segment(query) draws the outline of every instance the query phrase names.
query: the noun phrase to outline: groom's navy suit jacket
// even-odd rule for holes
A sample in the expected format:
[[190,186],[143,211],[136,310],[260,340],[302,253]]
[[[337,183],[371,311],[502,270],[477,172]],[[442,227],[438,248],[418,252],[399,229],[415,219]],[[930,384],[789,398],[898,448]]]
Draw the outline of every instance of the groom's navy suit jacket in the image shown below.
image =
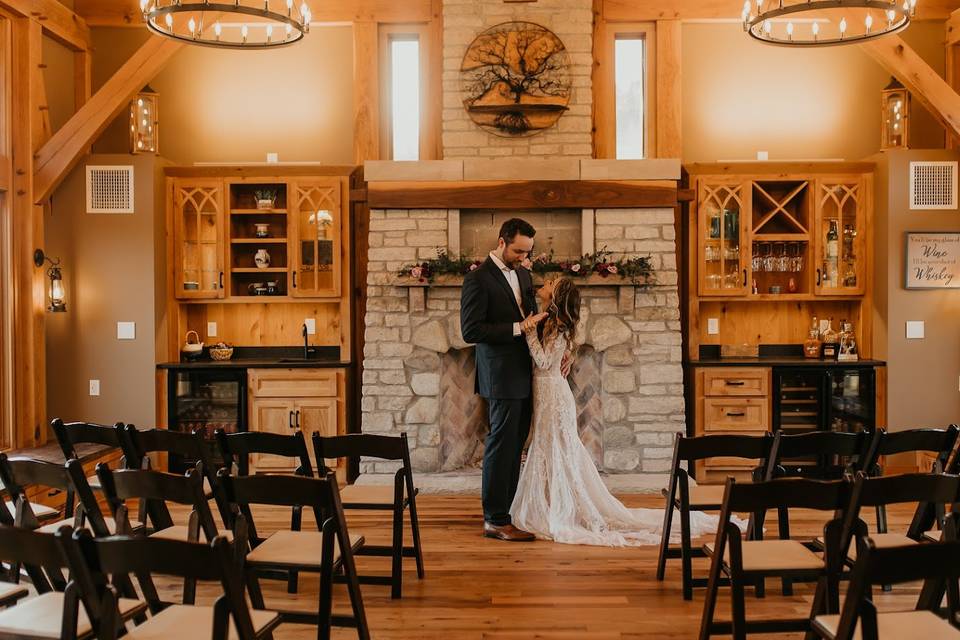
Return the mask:
[[[513,323],[522,321],[523,317],[507,279],[489,256],[482,265],[466,275],[461,293],[461,327],[464,341],[476,344],[476,392],[487,399],[525,399],[531,396],[532,363],[524,335],[513,336]],[[517,272],[524,308],[528,314],[536,312],[537,306],[530,271],[518,267]]]

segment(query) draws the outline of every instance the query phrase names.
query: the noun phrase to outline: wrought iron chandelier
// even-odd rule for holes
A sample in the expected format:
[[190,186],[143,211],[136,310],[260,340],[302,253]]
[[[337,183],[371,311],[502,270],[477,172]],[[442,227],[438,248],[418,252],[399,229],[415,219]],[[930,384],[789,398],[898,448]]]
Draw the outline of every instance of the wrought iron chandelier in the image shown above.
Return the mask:
[[192,44],[225,48],[247,49],[268,48],[288,45],[301,40],[309,30],[312,15],[309,6],[304,2],[295,7],[295,0],[235,0],[231,2],[200,0],[140,0],[140,6],[146,26],[156,34]]
[[754,0],[745,0],[741,17],[744,30],[752,37],[767,44],[802,47],[825,46],[857,43],[899,32],[906,28],[915,15],[917,0]]

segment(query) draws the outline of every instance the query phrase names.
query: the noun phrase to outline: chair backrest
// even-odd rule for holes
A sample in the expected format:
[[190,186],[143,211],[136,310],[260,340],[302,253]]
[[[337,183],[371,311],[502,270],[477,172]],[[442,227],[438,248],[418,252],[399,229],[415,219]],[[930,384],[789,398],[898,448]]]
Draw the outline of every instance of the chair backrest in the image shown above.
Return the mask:
[[[34,526],[37,522],[29,503],[25,489],[28,485],[37,485],[67,492],[65,515],[71,515],[75,496],[92,531],[98,536],[106,536],[110,533],[100,510],[96,497],[89,485],[81,463],[75,459],[70,460],[64,465],[21,457],[8,458],[0,452],[0,478],[10,493],[18,507],[28,514],[23,526]],[[24,507],[19,507],[19,501],[25,501]]]
[[103,425],[92,423],[76,422],[66,423],[58,418],[52,421],[51,426],[66,460],[79,458],[75,448],[76,444],[98,444],[122,449],[122,443],[120,430],[124,424],[119,422],[112,426]]
[[[228,613],[240,640],[253,640],[256,636],[245,597],[242,578],[226,537],[216,537],[208,544],[156,538],[120,536],[96,539],[85,532],[78,532],[74,537],[85,561],[91,568],[99,584],[105,584],[107,575],[129,575],[147,576],[162,575],[199,580],[219,581],[224,592],[214,607],[216,616]],[[164,606],[151,590],[146,590],[144,596],[151,610],[157,611]],[[209,631],[200,634],[212,636]]]
[[732,457],[746,459],[758,459],[764,462],[769,457],[774,438],[768,433],[756,436],[746,435],[722,434],[715,434],[689,437],[677,432],[675,440],[675,451],[677,460],[691,462],[716,457]]
[[928,452],[937,454],[937,460],[940,464],[940,469],[949,473],[953,473],[957,471],[946,469],[946,465],[957,442],[960,430],[956,425],[951,425],[945,429],[926,428],[892,432],[883,432],[878,445],[877,456],[891,455],[910,452]]
[[845,508],[849,502],[853,484],[849,479],[827,481],[801,478],[784,478],[752,483],[737,483],[733,477],[727,479],[724,497],[724,514],[743,512],[755,512],[781,508],[803,508],[824,511],[835,511]]
[[[877,612],[871,596],[871,585],[889,585],[919,580],[925,580],[924,591],[934,582],[946,586],[947,598],[948,620],[955,620],[960,607],[960,541],[948,541],[932,544],[919,544],[881,548],[877,547],[873,539],[867,538],[859,551],[837,627],[836,640],[852,640],[856,637],[872,640],[877,640]],[[943,593],[942,589],[933,589],[938,594],[930,599],[921,594],[916,610],[933,610],[938,614]]]
[[805,433],[789,435],[779,430],[775,435],[765,475],[766,480],[793,474],[782,465],[787,461],[815,457],[832,459],[837,458],[841,460],[835,475],[839,476],[844,471],[855,471],[870,467],[875,459],[879,432],[860,432],[816,431]]
[[926,501],[944,504],[954,504],[960,497],[960,476],[947,474],[928,474],[916,473],[872,478],[858,471],[850,506],[858,509],[864,506],[874,506]]
[[249,455],[254,454],[266,454],[298,459],[299,464],[294,473],[306,477],[313,477],[313,469],[310,460],[305,438],[302,431],[297,431],[292,435],[261,432],[248,432],[228,433],[222,430],[216,430],[215,436],[223,458],[225,467],[242,475],[249,474]]
[[[85,604],[93,604],[88,598],[90,594],[88,582],[90,575],[83,567],[72,567],[67,549],[73,529],[66,525],[55,533],[43,533],[17,527],[0,526],[0,561],[25,565],[38,593],[46,593],[54,590],[63,591],[68,585],[61,572],[66,569],[70,570],[72,581],[78,582],[79,593]],[[92,607],[93,611],[88,610],[92,620],[97,620],[96,607]]]
[[327,459],[333,459],[347,457],[372,457],[387,460],[401,460],[406,469],[410,469],[409,447],[406,433],[402,433],[398,436],[387,436],[371,434],[353,434],[324,437],[315,432],[312,438],[316,460],[321,473],[325,473],[329,471],[324,462]]
[[207,540],[211,540],[219,534],[203,490],[202,475],[197,469],[191,469],[184,476],[151,470],[123,470],[111,471],[105,464],[98,464],[97,471],[104,493],[114,513],[129,499],[145,500],[155,506],[149,512],[155,528],[162,529],[173,526],[173,521],[165,502],[171,502],[192,507]]

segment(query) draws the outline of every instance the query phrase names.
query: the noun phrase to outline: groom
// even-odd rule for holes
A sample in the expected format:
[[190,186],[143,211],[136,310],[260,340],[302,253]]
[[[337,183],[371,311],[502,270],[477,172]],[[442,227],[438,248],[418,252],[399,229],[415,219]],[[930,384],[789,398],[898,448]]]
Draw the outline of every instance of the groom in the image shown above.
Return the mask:
[[500,229],[497,249],[491,252],[483,264],[465,277],[461,295],[461,324],[464,341],[476,344],[476,391],[487,400],[490,428],[485,445],[482,475],[482,498],[485,536],[508,541],[532,541],[535,536],[512,526],[509,512],[518,484],[522,449],[528,436],[532,411],[531,394],[532,362],[522,329],[528,323],[536,324],[539,319],[530,271],[520,265],[533,250],[535,229],[523,219],[513,218],[504,222]]

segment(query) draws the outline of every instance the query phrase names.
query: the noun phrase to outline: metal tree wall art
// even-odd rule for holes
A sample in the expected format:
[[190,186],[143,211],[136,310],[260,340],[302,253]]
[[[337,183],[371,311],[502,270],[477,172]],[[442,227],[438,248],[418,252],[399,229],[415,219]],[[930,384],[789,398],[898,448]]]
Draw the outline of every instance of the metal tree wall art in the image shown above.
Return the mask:
[[567,108],[570,97],[569,57],[561,40],[545,27],[527,22],[510,22],[493,26],[476,37],[467,50],[461,65],[461,87],[464,105],[471,118],[478,126],[494,134],[512,137],[533,135],[553,125]]

